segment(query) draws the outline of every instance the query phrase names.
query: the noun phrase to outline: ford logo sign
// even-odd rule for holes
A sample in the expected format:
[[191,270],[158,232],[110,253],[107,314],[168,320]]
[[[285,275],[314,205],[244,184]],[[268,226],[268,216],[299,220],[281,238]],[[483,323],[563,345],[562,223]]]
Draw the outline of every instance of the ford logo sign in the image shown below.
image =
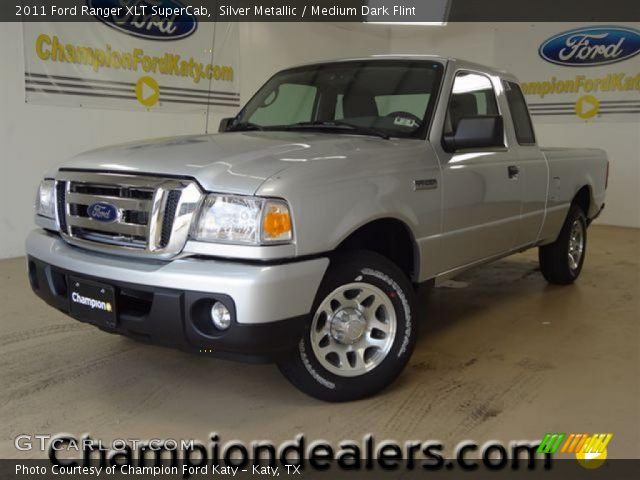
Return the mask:
[[112,223],[118,220],[120,216],[120,213],[117,207],[105,202],[100,202],[91,204],[87,208],[87,215],[92,219],[99,222],[106,223]]
[[[96,8],[98,12],[119,12],[108,16],[95,15],[96,18],[110,27],[130,35],[151,40],[171,41],[185,38],[193,34],[197,28],[197,18],[192,12],[192,8],[187,9],[179,0],[85,0],[89,8]],[[180,14],[173,14],[176,10]]]
[[564,32],[554,36],[542,43],[539,49],[539,55],[546,61],[560,65],[581,67],[603,65],[619,62],[630,58],[640,53],[640,31],[628,27],[606,26],[593,26]]

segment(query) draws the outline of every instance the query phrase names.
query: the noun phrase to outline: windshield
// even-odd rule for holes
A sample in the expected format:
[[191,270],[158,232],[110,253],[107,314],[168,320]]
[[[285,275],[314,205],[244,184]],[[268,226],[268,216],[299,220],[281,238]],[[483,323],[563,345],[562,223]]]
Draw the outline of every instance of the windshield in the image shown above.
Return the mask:
[[[318,127],[321,132],[328,127],[340,128],[353,126],[358,128],[360,133],[378,132],[392,137],[423,138],[430,122],[444,65],[436,62],[423,61],[375,60],[371,61],[352,61],[300,67],[278,73],[262,87],[233,121],[231,129],[243,127],[271,130]],[[345,130],[345,133],[359,133],[357,129]]]

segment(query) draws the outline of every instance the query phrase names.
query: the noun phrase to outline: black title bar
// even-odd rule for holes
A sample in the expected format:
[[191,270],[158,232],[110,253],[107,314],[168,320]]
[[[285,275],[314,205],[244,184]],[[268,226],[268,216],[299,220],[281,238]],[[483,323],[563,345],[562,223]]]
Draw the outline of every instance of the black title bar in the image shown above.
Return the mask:
[[[519,21],[555,22],[566,21],[593,22],[623,22],[640,21],[640,9],[636,0],[537,0],[528,2],[513,0],[277,0],[178,0],[123,2],[116,0],[19,0],[0,2],[0,22],[54,22],[93,21],[96,13],[124,20],[154,17],[158,21],[172,18],[177,12],[171,9],[183,6],[182,15],[194,16],[199,21],[256,22],[368,22],[394,23],[455,22],[496,22]],[[124,5],[136,5],[137,10],[128,10]]]

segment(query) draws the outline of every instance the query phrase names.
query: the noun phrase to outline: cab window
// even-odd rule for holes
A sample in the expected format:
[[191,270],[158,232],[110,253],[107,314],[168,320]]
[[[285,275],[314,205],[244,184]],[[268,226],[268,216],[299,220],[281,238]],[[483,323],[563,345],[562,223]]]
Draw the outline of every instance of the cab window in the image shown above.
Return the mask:
[[473,116],[490,116],[499,115],[495,93],[491,82],[487,76],[470,72],[460,72],[456,76],[454,81],[446,117],[444,133],[449,134],[454,133],[461,118]]

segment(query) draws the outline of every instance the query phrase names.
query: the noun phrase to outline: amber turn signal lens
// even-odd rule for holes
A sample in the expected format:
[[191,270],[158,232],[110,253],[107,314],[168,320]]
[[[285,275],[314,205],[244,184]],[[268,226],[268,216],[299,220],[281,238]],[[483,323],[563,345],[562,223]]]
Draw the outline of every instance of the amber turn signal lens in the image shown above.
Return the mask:
[[290,240],[292,227],[291,218],[288,209],[284,204],[278,203],[267,203],[263,224],[263,230],[264,238],[271,241]]
[[268,237],[279,237],[284,233],[290,231],[291,225],[290,217],[288,213],[277,213],[271,212],[266,214],[264,226],[264,230]]

